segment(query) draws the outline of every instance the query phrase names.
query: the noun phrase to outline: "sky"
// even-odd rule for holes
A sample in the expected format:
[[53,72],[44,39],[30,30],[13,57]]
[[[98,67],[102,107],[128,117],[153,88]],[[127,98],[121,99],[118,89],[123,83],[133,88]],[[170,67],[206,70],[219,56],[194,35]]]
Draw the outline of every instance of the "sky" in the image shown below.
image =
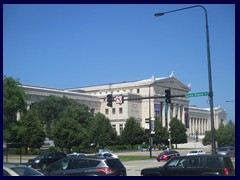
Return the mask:
[[[154,76],[158,78],[167,77],[173,72],[177,79],[187,85],[191,84],[191,93],[204,92],[209,91],[205,15],[202,8],[193,8],[166,14],[160,17],[153,16],[158,12],[165,12],[185,7],[192,6],[192,4],[104,4],[3,4],[3,75],[12,77],[19,80],[21,84],[60,89],[80,87],[148,79]],[[227,120],[235,121],[235,4],[201,4],[207,9],[209,29],[210,51],[212,74],[213,100],[214,108],[219,106],[227,112]],[[195,105],[201,108],[209,108],[209,101],[208,96],[190,98],[190,105]]]

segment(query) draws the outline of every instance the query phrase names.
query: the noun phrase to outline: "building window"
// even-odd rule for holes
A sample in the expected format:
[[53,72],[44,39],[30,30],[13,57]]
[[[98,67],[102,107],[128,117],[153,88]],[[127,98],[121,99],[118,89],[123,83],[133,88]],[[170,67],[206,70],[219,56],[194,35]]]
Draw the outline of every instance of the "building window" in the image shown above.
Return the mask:
[[137,89],[137,93],[140,93],[140,89]]
[[112,128],[116,130],[116,125],[112,125]]
[[123,130],[123,124],[120,124],[119,128],[120,126],[120,134]]
[[112,108],[112,114],[115,114],[116,112],[115,108]]
[[92,108],[91,110],[91,114],[93,114],[93,116],[95,112],[95,108]]
[[109,110],[107,109],[105,109],[105,114],[108,115],[109,114]]
[[123,108],[119,108],[119,114],[122,114],[123,112]]

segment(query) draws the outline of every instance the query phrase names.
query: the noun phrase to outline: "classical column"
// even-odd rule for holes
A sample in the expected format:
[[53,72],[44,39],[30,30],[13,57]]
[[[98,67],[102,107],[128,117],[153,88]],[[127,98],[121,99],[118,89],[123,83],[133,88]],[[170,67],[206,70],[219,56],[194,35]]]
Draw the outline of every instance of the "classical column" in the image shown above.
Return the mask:
[[173,108],[173,117],[176,117],[176,113],[177,109],[176,111],[177,105],[178,104],[172,104]]
[[166,123],[165,110],[166,106],[165,103],[162,103],[162,108],[161,106],[162,110],[162,126],[165,127],[166,127]]
[[184,106],[182,106],[182,123],[185,124],[185,115]]
[[179,103],[178,105],[178,112],[177,117],[182,123],[181,112],[181,107],[182,107]]

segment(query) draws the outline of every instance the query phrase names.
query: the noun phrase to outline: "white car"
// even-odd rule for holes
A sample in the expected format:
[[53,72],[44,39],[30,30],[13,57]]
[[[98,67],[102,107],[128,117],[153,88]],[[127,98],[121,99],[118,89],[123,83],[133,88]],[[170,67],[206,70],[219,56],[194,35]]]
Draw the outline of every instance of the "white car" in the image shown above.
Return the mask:
[[189,152],[188,151],[187,156],[194,155],[206,154],[206,152],[202,150],[193,150]]
[[119,157],[115,154],[108,152],[103,152],[101,153],[97,153],[96,156],[110,157],[114,158],[118,158]]

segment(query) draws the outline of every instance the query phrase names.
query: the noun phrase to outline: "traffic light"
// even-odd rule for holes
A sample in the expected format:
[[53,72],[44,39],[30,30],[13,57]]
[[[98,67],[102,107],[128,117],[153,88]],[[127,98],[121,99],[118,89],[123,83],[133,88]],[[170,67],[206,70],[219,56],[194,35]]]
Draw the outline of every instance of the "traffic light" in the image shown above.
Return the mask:
[[108,94],[107,97],[107,106],[112,107],[112,94]]
[[171,103],[171,93],[170,89],[166,89],[165,92],[165,102],[167,103]]

